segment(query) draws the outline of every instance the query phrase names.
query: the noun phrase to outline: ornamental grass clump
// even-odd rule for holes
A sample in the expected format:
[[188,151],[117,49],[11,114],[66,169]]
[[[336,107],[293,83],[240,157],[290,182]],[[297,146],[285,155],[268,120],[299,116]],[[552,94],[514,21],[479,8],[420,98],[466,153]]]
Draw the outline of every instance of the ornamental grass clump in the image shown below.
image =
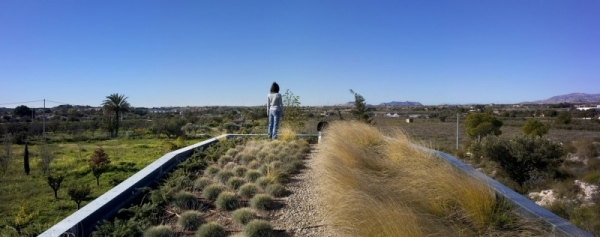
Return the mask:
[[177,223],[178,226],[185,231],[195,231],[205,222],[200,212],[193,210],[189,210],[184,212],[179,216]]
[[278,183],[273,183],[275,184],[269,184],[265,189],[265,191],[266,193],[275,197],[283,197],[288,195],[289,193],[289,191],[282,185]]
[[202,195],[206,198],[206,199],[211,201],[215,201],[219,194],[225,190],[225,187],[219,184],[212,184],[207,186],[203,189]]
[[203,224],[198,230],[195,235],[197,237],[225,237],[227,236],[227,232],[225,228],[219,224],[215,222],[208,222],[210,223]]
[[272,196],[271,196],[267,194],[257,194],[250,200],[250,204],[252,208],[259,210],[270,210],[274,208],[276,203],[275,202]]
[[242,225],[246,225],[249,222],[253,220],[258,218],[257,214],[253,209],[245,207],[246,208],[241,208],[234,211],[233,211],[231,215],[234,222]]
[[253,169],[246,172],[245,179],[249,182],[254,182],[259,178],[263,176],[263,174],[259,171],[255,169]]
[[253,183],[246,183],[239,188],[238,193],[241,197],[245,198],[250,199],[255,196],[255,195],[258,191],[258,186]]
[[226,192],[221,192],[218,196],[215,202],[216,207],[221,210],[233,210],[237,209],[240,205],[240,203],[238,197],[233,192],[225,191]]
[[204,189],[207,186],[213,183],[213,181],[209,178],[205,177],[201,177],[194,181],[193,187],[195,191],[196,190],[200,191]]
[[237,177],[233,177],[228,180],[227,185],[228,187],[234,190],[238,190],[238,188],[242,186],[242,185],[246,183],[246,180],[242,178]]
[[204,174],[211,177],[218,173],[220,170],[221,169],[217,166],[215,165],[211,165],[209,166],[204,170]]
[[274,183],[272,179],[268,177],[261,177],[255,181],[255,185],[256,184],[263,189],[264,189],[270,184]]
[[246,224],[244,228],[243,233],[245,237],[273,237],[275,236],[275,232],[271,224],[265,220],[261,220],[255,219]]
[[224,166],[229,163],[233,161],[233,158],[230,156],[224,155],[226,156],[221,156],[218,161],[219,165]]
[[321,180],[317,184],[318,196],[327,214],[325,222],[347,235],[354,236],[517,236],[524,231],[531,231],[533,225],[514,225],[515,221],[507,221],[506,216],[515,216],[496,200],[494,193],[484,182],[463,174],[429,151],[412,143],[408,137],[400,132],[385,138],[378,129],[365,123],[344,121],[338,121],[329,125],[326,136],[316,154],[316,171]]
[[173,196],[172,205],[173,205],[181,210],[188,210],[197,208],[200,204],[197,198],[193,193],[186,191],[180,191]]
[[234,177],[234,173],[232,171],[226,170],[221,170],[216,174],[214,178],[219,182],[223,184],[226,184],[228,180],[232,177]]
[[238,177],[244,177],[246,173],[247,169],[243,166],[239,165],[235,167],[234,166],[233,171],[237,178]]
[[160,225],[158,226],[154,226],[147,229],[143,234],[144,237],[175,237],[176,235],[174,231],[168,226],[164,225]]

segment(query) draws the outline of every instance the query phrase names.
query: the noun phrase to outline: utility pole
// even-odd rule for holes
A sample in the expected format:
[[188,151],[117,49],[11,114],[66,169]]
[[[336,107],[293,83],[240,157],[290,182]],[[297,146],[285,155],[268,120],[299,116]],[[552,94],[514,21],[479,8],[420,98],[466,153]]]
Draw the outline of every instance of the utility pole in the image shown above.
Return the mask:
[[45,98],[43,101],[43,136],[45,142],[46,140],[45,124],[46,111],[45,113]]
[[459,113],[457,113],[457,120],[456,135],[456,150],[459,150]]

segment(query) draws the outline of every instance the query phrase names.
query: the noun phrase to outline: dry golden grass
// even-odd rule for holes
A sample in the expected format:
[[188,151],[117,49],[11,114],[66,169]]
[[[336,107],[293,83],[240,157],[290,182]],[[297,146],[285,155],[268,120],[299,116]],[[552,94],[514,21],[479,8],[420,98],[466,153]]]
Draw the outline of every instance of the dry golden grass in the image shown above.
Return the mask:
[[282,140],[283,141],[291,141],[296,140],[297,137],[296,136],[297,132],[289,125],[285,124],[283,124],[280,128],[278,132],[278,138]]
[[490,232],[496,224],[499,206],[492,190],[483,183],[464,175],[436,156],[413,144],[408,137],[401,132],[395,132],[393,136],[386,137],[374,127],[358,122],[339,121],[331,124],[318,150],[316,170],[321,178],[318,187],[320,200],[327,212],[326,221],[348,235],[355,236],[470,236],[483,234],[504,235]]

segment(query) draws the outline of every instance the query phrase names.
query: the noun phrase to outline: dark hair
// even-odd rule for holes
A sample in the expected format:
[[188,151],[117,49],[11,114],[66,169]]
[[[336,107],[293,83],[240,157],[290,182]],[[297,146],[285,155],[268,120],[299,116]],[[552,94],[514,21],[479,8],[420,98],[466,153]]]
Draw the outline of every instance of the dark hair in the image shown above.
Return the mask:
[[279,85],[275,82],[273,82],[272,86],[271,84],[270,92],[273,93],[279,93],[280,87],[279,89]]

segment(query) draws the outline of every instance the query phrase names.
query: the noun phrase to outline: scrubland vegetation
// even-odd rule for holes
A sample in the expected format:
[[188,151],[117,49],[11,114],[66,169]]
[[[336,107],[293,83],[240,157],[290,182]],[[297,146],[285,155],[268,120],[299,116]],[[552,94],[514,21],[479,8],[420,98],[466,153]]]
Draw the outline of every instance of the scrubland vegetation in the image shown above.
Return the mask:
[[319,184],[319,195],[328,214],[325,221],[351,236],[490,236],[541,235],[535,224],[520,218],[507,207],[503,200],[497,199],[494,193],[484,183],[464,175],[432,154],[415,145],[404,133],[397,132],[387,138],[376,128],[360,122],[336,122],[331,124],[317,154],[319,175],[323,178]]

